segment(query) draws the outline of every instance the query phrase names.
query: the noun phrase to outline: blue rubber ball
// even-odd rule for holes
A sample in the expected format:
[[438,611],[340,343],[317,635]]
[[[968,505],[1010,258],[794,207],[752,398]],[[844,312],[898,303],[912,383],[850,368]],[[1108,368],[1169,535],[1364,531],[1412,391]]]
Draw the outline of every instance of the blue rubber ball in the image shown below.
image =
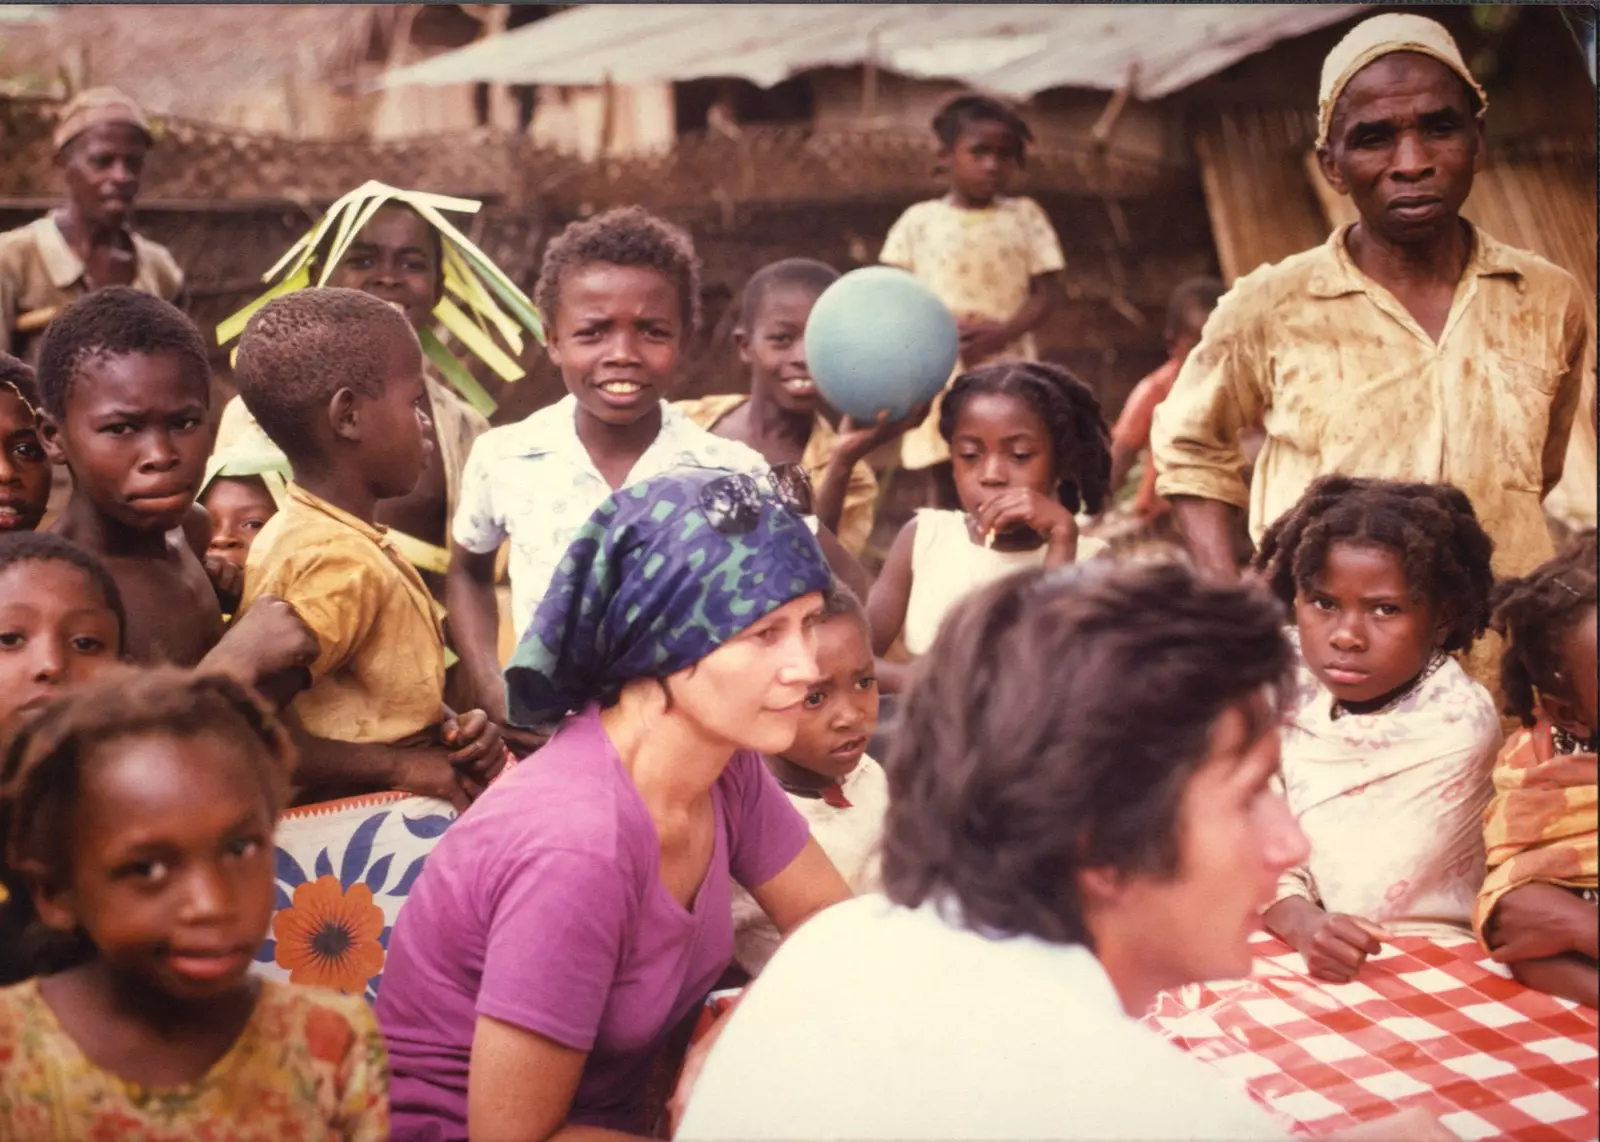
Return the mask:
[[885,409],[893,420],[902,418],[915,406],[933,400],[950,377],[958,358],[959,342],[955,319],[940,299],[925,285],[904,270],[883,265],[850,271],[825,290],[815,303],[806,326],[806,355],[811,375],[828,403],[859,422],[872,422]]

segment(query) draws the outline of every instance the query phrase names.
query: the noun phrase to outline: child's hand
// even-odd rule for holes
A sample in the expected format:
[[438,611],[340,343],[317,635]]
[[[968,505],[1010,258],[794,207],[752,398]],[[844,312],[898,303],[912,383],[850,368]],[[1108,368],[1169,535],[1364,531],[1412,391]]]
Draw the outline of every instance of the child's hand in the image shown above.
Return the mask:
[[1544,882],[1531,882],[1520,886],[1502,896],[1495,906],[1485,932],[1495,961],[1505,963],[1554,957],[1573,951],[1588,954],[1588,946],[1592,948],[1596,914],[1595,905],[1586,903],[1562,887]]
[[448,753],[444,749],[422,747],[403,751],[406,755],[396,768],[393,785],[400,790],[415,795],[440,799],[450,802],[457,812],[464,812],[476,796],[469,792],[456,768],[451,764]]
[[961,360],[964,365],[971,368],[1002,352],[1013,339],[1003,323],[984,318],[969,317],[958,320],[958,328]]
[[216,593],[221,608],[224,614],[233,614],[237,609],[241,598],[243,586],[243,570],[235,564],[218,556],[208,555],[203,558],[203,565]]
[[248,685],[259,686],[263,679],[295,671],[306,671],[316,660],[321,648],[314,633],[304,622],[291,604],[277,597],[264,595],[255,601],[247,613],[232,624],[217,645],[203,660],[203,668],[227,673]]
[[506,755],[500,728],[481,710],[473,710],[459,715],[449,714],[441,725],[440,738],[443,745],[453,750],[448,759],[465,791],[474,798],[480,794],[505,765]]
[[1077,523],[1071,512],[1056,498],[1044,495],[1030,488],[1013,487],[999,493],[984,503],[973,518],[980,539],[1026,526],[1052,543],[1076,543]]
[[1360,917],[1339,913],[1329,913],[1317,924],[1307,930],[1297,944],[1297,948],[1305,958],[1309,972],[1313,978],[1336,983],[1345,983],[1354,979],[1365,959],[1381,950],[1382,944],[1393,940],[1393,936],[1379,925]]
[[864,459],[877,449],[918,426],[925,420],[931,409],[931,403],[924,403],[914,407],[903,419],[891,420],[886,409],[871,425],[859,425],[853,418],[846,416],[840,422],[834,445],[834,457],[852,465]]

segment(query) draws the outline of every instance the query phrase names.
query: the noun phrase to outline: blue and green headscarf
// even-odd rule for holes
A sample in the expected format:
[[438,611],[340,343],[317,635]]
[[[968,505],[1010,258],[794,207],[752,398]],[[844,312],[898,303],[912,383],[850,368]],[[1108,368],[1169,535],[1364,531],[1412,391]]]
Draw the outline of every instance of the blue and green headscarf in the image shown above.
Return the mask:
[[706,486],[732,473],[709,469],[682,469],[615,492],[589,519],[570,546],[505,672],[511,723],[526,727],[545,725],[594,701],[609,706],[629,680],[666,677],[698,662],[741,631],[788,602],[827,588],[832,575],[806,523],[775,496],[761,495],[752,528],[736,535],[714,527],[701,503]]

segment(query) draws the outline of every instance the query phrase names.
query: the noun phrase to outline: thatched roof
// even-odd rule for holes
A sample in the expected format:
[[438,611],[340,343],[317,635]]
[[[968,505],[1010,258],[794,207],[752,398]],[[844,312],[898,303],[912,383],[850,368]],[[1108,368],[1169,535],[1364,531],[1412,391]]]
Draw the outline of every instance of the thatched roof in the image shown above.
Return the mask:
[[355,81],[357,68],[372,55],[386,56],[390,37],[407,5],[358,4],[246,5],[237,4],[165,5],[64,5],[46,35],[44,47],[70,68],[79,52],[91,84],[111,84],[128,92],[154,113],[175,113],[197,118],[217,118],[257,93],[281,100],[288,81]]

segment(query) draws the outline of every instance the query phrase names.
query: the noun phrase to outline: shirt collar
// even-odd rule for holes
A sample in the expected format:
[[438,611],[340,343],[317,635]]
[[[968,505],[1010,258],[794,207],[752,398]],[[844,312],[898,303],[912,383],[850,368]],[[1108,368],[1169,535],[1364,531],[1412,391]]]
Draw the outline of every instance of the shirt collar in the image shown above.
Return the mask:
[[287,486],[286,492],[289,499],[309,509],[325,515],[353,529],[383,548],[391,548],[392,544],[387,535],[388,529],[380,525],[370,524],[306,490],[298,484],[291,482]]
[[70,246],[51,212],[33,223],[35,243],[40,260],[51,283],[57,290],[65,290],[81,280],[85,271],[84,263]]
[[[1334,231],[1325,245],[1329,260],[1310,279],[1306,290],[1312,298],[1325,299],[1366,292],[1376,284],[1358,268],[1349,253],[1347,242],[1348,236],[1355,223],[1347,223]],[[1503,276],[1515,278],[1520,285],[1523,273],[1509,256],[1510,249],[1464,218],[1473,240],[1473,252],[1463,273],[1463,281],[1468,276]]]

